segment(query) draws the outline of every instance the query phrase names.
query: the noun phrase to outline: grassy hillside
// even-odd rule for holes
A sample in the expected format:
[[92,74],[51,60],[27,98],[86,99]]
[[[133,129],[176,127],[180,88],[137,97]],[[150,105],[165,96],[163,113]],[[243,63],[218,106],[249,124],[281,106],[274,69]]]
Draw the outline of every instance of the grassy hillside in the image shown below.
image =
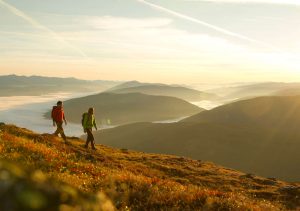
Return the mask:
[[121,147],[148,152],[175,154],[200,159],[209,160],[222,165],[248,172],[255,173],[267,177],[275,177],[291,181],[300,181],[300,156],[299,152],[300,144],[300,97],[262,97],[254,99],[242,101],[222,106],[212,110],[203,112],[192,117],[186,119],[179,123],[169,124],[134,124],[103,131],[96,133],[98,143],[101,143],[116,147]]
[[82,113],[87,111],[89,107],[95,107],[96,116],[99,122],[107,123],[108,119],[111,124],[115,125],[128,123],[148,121],[155,121],[179,118],[195,114],[204,110],[183,100],[172,97],[158,96],[153,96],[136,93],[126,94],[100,93],[100,94],[69,100],[64,103],[67,118],[73,122],[80,123]]
[[105,195],[101,194],[88,194],[78,190],[78,189],[59,181],[50,178],[40,170],[30,169],[25,168],[10,162],[0,160],[0,210],[14,211],[18,210],[22,211],[33,210],[37,211],[38,210],[42,211],[49,210],[49,211],[56,210],[60,210],[64,211],[71,210],[104,210],[102,211],[115,210],[110,200],[106,199]]
[[28,77],[26,76],[9,75],[5,76],[0,76],[0,96],[20,96],[27,95],[32,96],[58,92],[99,92],[107,89],[118,84],[120,82],[108,81],[91,81],[81,80],[73,78],[60,78],[50,77],[32,76]]
[[[59,210],[67,210],[69,204],[77,205],[77,209],[83,206],[79,202],[90,202],[91,196],[97,194],[100,201],[98,205],[105,206],[104,210],[113,210],[113,206],[119,210],[246,210],[280,210],[297,209],[300,205],[300,185],[285,182],[273,179],[268,179],[240,172],[198,160],[193,160],[186,158],[167,155],[149,154],[121,149],[114,149],[97,144],[97,152],[82,149],[83,140],[69,137],[70,145],[64,145],[60,139],[46,134],[38,134],[14,126],[1,124],[0,145],[0,159],[17,163],[27,169],[37,169],[31,176],[21,176],[29,189],[35,188],[38,181],[45,180],[43,174],[53,182],[63,182],[67,194],[61,194],[63,204]],[[12,192],[7,200],[17,202],[20,192]],[[30,200],[40,194],[32,193],[24,195],[30,202],[38,200]],[[72,202],[73,197],[86,195],[85,200]],[[1,173],[0,184],[11,175]],[[20,179],[12,180],[9,187],[15,187]],[[0,185],[0,195],[5,191],[7,186]],[[4,171],[12,171],[11,166]],[[23,171],[16,170],[20,176]],[[0,171],[3,171],[3,165],[1,165]],[[64,201],[70,197],[70,202]],[[91,210],[101,210],[96,208]]]
[[133,87],[132,87],[113,90],[112,92],[121,94],[124,93],[141,93],[151,95],[170,96],[179,98],[190,102],[194,101],[209,100],[215,100],[219,97],[218,96],[214,94],[206,93],[184,87],[178,86],[157,85],[141,85]]

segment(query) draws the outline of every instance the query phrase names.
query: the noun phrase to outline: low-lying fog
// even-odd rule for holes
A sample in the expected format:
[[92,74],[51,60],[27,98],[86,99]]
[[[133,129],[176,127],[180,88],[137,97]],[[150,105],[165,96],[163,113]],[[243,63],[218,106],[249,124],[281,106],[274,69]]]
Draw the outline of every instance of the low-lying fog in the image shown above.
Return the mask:
[[[0,97],[0,122],[3,122],[7,124],[14,124],[18,126],[23,127],[42,133],[52,133],[55,129],[52,125],[52,121],[44,117],[44,115],[47,111],[51,110],[53,105],[59,100],[64,100],[72,98],[77,97],[83,96],[83,94],[59,93],[40,96],[18,96],[4,97]],[[69,123],[67,127],[65,127],[66,133],[71,136],[78,136],[82,134],[82,129],[80,125],[74,124]]]
[[[0,122],[3,122],[7,124],[14,124],[21,127],[27,128],[34,131],[42,133],[53,133],[55,129],[52,125],[52,121],[44,117],[44,115],[47,111],[51,110],[53,105],[59,100],[64,100],[84,96],[89,94],[85,93],[86,94],[78,93],[55,93],[57,94],[52,94],[40,96],[22,96],[0,97]],[[81,125],[69,123],[65,128],[65,131],[68,136],[79,136],[83,134]],[[206,101],[199,102],[190,102],[198,106],[209,110],[216,107],[222,104],[218,102]],[[161,121],[157,121],[160,123],[172,123],[177,122],[181,120],[186,117],[176,119]],[[102,129],[113,127],[114,126],[107,126],[103,125],[99,127]]]

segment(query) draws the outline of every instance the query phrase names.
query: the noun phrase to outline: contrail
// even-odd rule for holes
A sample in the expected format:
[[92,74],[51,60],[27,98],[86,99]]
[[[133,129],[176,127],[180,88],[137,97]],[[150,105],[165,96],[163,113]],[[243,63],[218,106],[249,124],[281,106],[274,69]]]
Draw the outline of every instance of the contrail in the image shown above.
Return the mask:
[[69,43],[63,38],[53,31],[45,26],[41,24],[37,21],[35,20],[31,17],[15,7],[9,4],[2,0],[0,0],[0,5],[4,6],[7,9],[15,15],[23,19],[29,23],[34,27],[38,29],[42,30],[48,33],[55,39],[61,43],[72,49],[85,58],[89,59],[88,58],[88,56],[81,50],[77,48]]
[[244,41],[248,41],[249,42],[258,44],[269,48],[276,49],[278,49],[275,47],[258,40],[250,38],[246,36],[230,31],[225,29],[208,23],[192,17],[188,16],[172,10],[166,8],[156,4],[154,4],[144,0],[136,0],[141,3],[149,6],[155,9],[172,15],[182,19],[190,21],[195,23],[200,24],[204,26],[227,35],[237,38]]

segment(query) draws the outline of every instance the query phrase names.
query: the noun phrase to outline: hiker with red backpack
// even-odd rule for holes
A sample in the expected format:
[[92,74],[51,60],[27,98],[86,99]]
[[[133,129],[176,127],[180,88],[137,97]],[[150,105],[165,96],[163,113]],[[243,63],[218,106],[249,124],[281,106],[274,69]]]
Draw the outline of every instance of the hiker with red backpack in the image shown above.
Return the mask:
[[53,121],[53,125],[54,127],[56,126],[57,128],[54,134],[54,135],[58,136],[60,134],[64,141],[67,143],[67,139],[66,136],[64,132],[63,125],[63,121],[67,126],[67,123],[64,112],[63,108],[63,104],[62,101],[58,101],[56,106],[53,106],[52,112],[51,115]]
[[87,148],[88,148],[89,143],[91,142],[92,149],[95,150],[96,150],[95,146],[94,137],[92,132],[93,126],[98,131],[97,126],[94,114],[94,108],[89,108],[88,112],[83,114],[82,117],[82,125],[85,133],[87,133],[87,138],[86,143],[84,147]]

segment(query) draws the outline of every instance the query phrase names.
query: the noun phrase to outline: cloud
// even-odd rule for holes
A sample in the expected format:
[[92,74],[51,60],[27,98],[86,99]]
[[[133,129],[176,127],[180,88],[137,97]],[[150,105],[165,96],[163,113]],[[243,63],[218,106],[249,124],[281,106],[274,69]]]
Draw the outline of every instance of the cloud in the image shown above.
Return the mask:
[[[221,37],[217,37],[206,34],[191,32],[177,28],[172,24],[172,20],[167,18],[139,18],[117,17],[104,16],[100,17],[90,16],[74,16],[71,21],[68,16],[68,22],[80,24],[82,30],[78,31],[69,30],[61,31],[58,35],[65,38],[67,42],[73,43],[78,46],[90,55],[94,59],[93,65],[107,64],[108,67],[110,63],[128,64],[131,62],[137,64],[159,65],[175,68],[184,66],[196,68],[196,66],[210,66],[214,64],[228,64],[241,67],[249,65],[258,64],[262,62],[269,63],[273,63],[271,57],[258,55],[254,48],[248,48],[244,45],[239,45],[229,41]],[[26,43],[34,43],[27,47],[28,51],[20,49],[19,45],[10,45],[10,49],[14,48],[7,57],[15,55],[24,60],[38,58],[43,61],[61,61],[72,62],[73,56],[69,54],[71,57],[62,57],[67,53],[64,51],[54,51],[55,46],[49,40],[48,36],[32,37],[29,33]],[[21,36],[23,41],[26,34],[22,33],[16,33],[15,36]],[[281,60],[279,56],[273,55],[277,62]],[[39,46],[49,49],[47,52],[39,48]],[[52,52],[56,54],[51,56]],[[51,19],[51,15],[47,18]],[[29,56],[21,56],[25,54]]]
[[81,55],[82,57],[87,58],[89,57],[81,50],[67,42],[64,38],[60,36],[55,32],[40,23],[33,18],[26,14],[22,11],[2,0],[0,0],[0,6],[2,6],[7,9],[13,14],[21,18],[30,24],[34,27],[45,32],[46,32],[51,35],[52,38],[58,41],[64,45],[72,49]]
[[[87,75],[99,75],[105,78],[129,80],[133,78],[143,80],[147,79],[158,80],[160,75],[162,80],[173,81],[192,80],[196,81],[208,78],[223,77],[240,76],[239,80],[244,79],[248,80],[246,73],[253,76],[266,75],[262,72],[281,71],[300,67],[296,59],[289,59],[290,55],[283,56],[280,52],[271,53],[270,48],[263,55],[261,45],[248,47],[237,42],[230,41],[223,36],[214,36],[181,28],[175,24],[176,19],[171,17],[163,18],[150,17],[146,18],[137,18],[105,16],[88,16],[66,15],[55,17],[51,14],[39,14],[39,21],[60,29],[55,31],[57,35],[64,38],[66,42],[73,43],[93,58],[93,62],[85,63],[80,60],[77,53],[70,48],[66,49],[60,42],[51,42],[51,36],[44,30],[37,34],[30,33],[20,30],[13,32],[0,32],[8,34],[4,36],[11,43],[6,43],[0,40],[1,46],[5,43],[9,50],[0,51],[1,69],[5,70],[36,71],[57,71],[57,73],[74,75],[75,71],[85,77],[93,77]],[[60,46],[64,49],[54,49]],[[95,74],[90,74],[92,70]],[[3,56],[4,52],[8,54]]]
[[[70,42],[74,43],[82,48],[90,55],[95,55],[105,57],[109,56],[114,57],[135,58],[140,57],[154,58],[159,60],[176,56],[187,58],[189,54],[195,58],[195,54],[199,56],[199,52],[218,52],[226,49],[229,51],[239,49],[239,46],[229,42],[225,39],[203,34],[189,32],[178,28],[172,24],[174,20],[167,18],[138,18],[118,17],[104,16],[100,17],[87,16],[74,17],[74,21],[83,26],[80,31],[67,30],[59,34]],[[85,27],[87,25],[93,27]]]
[[[168,71],[182,75],[181,71],[185,71],[185,75],[196,75],[201,72],[216,71],[223,74],[232,74],[247,71],[250,73],[253,71],[258,74],[260,70],[268,72],[285,69],[283,68],[294,69],[300,66],[296,59],[290,59],[290,55],[275,51],[269,51],[263,52],[257,48],[248,48],[244,45],[240,45],[234,42],[231,42],[221,37],[217,37],[206,34],[191,32],[177,28],[172,24],[163,26],[153,27],[146,27],[146,23],[142,29],[139,24],[129,30],[125,27],[109,28],[96,28],[74,32],[66,31],[62,35],[83,48],[91,55],[95,55],[95,60],[99,61],[98,65],[104,65],[110,69],[115,69],[123,68],[134,72],[131,74],[140,72],[146,74],[147,71],[161,71],[166,75]],[[127,18],[119,17],[110,19],[110,23],[114,26],[129,20]],[[105,21],[106,17],[99,17],[98,20],[103,18]],[[130,21],[135,22],[132,18]],[[90,20],[94,20],[93,16]],[[85,48],[85,45],[90,47]],[[226,66],[221,64],[227,64]]]
[[63,37],[68,37],[69,40],[80,45],[88,45],[89,47],[88,51],[93,51],[89,54],[99,54],[103,55],[104,51],[111,55],[127,58],[130,56],[136,58],[167,59],[173,58],[180,59],[182,58],[189,59],[199,58],[199,54],[218,54],[223,55],[225,50],[229,53],[243,50],[243,48],[230,42],[225,39],[198,33],[191,33],[184,30],[177,29],[170,26],[165,27],[141,28],[132,28],[129,30],[124,28],[104,30],[100,29],[92,30],[87,30],[72,32],[67,31],[62,33]]
[[171,19],[163,18],[142,18],[138,19],[136,18],[116,17],[108,16],[104,16],[102,17],[88,18],[87,23],[89,25],[97,29],[106,29],[110,30],[115,29],[119,29],[117,30],[123,29],[150,28],[163,27],[171,24],[172,20]]
[[295,5],[299,5],[300,7],[300,1],[298,0],[183,0],[183,1],[200,2],[208,2],[225,3],[249,3],[253,4],[257,3],[268,4],[280,4]]
[[252,43],[258,44],[258,45],[273,49],[275,49],[275,47],[263,42],[235,32],[230,31],[226,29],[220,27],[203,21],[186,15],[169,9],[153,3],[143,0],[137,0],[137,1],[150,7],[157,10],[174,16],[191,22],[201,25],[219,32],[223,34],[228,35],[235,38]]

